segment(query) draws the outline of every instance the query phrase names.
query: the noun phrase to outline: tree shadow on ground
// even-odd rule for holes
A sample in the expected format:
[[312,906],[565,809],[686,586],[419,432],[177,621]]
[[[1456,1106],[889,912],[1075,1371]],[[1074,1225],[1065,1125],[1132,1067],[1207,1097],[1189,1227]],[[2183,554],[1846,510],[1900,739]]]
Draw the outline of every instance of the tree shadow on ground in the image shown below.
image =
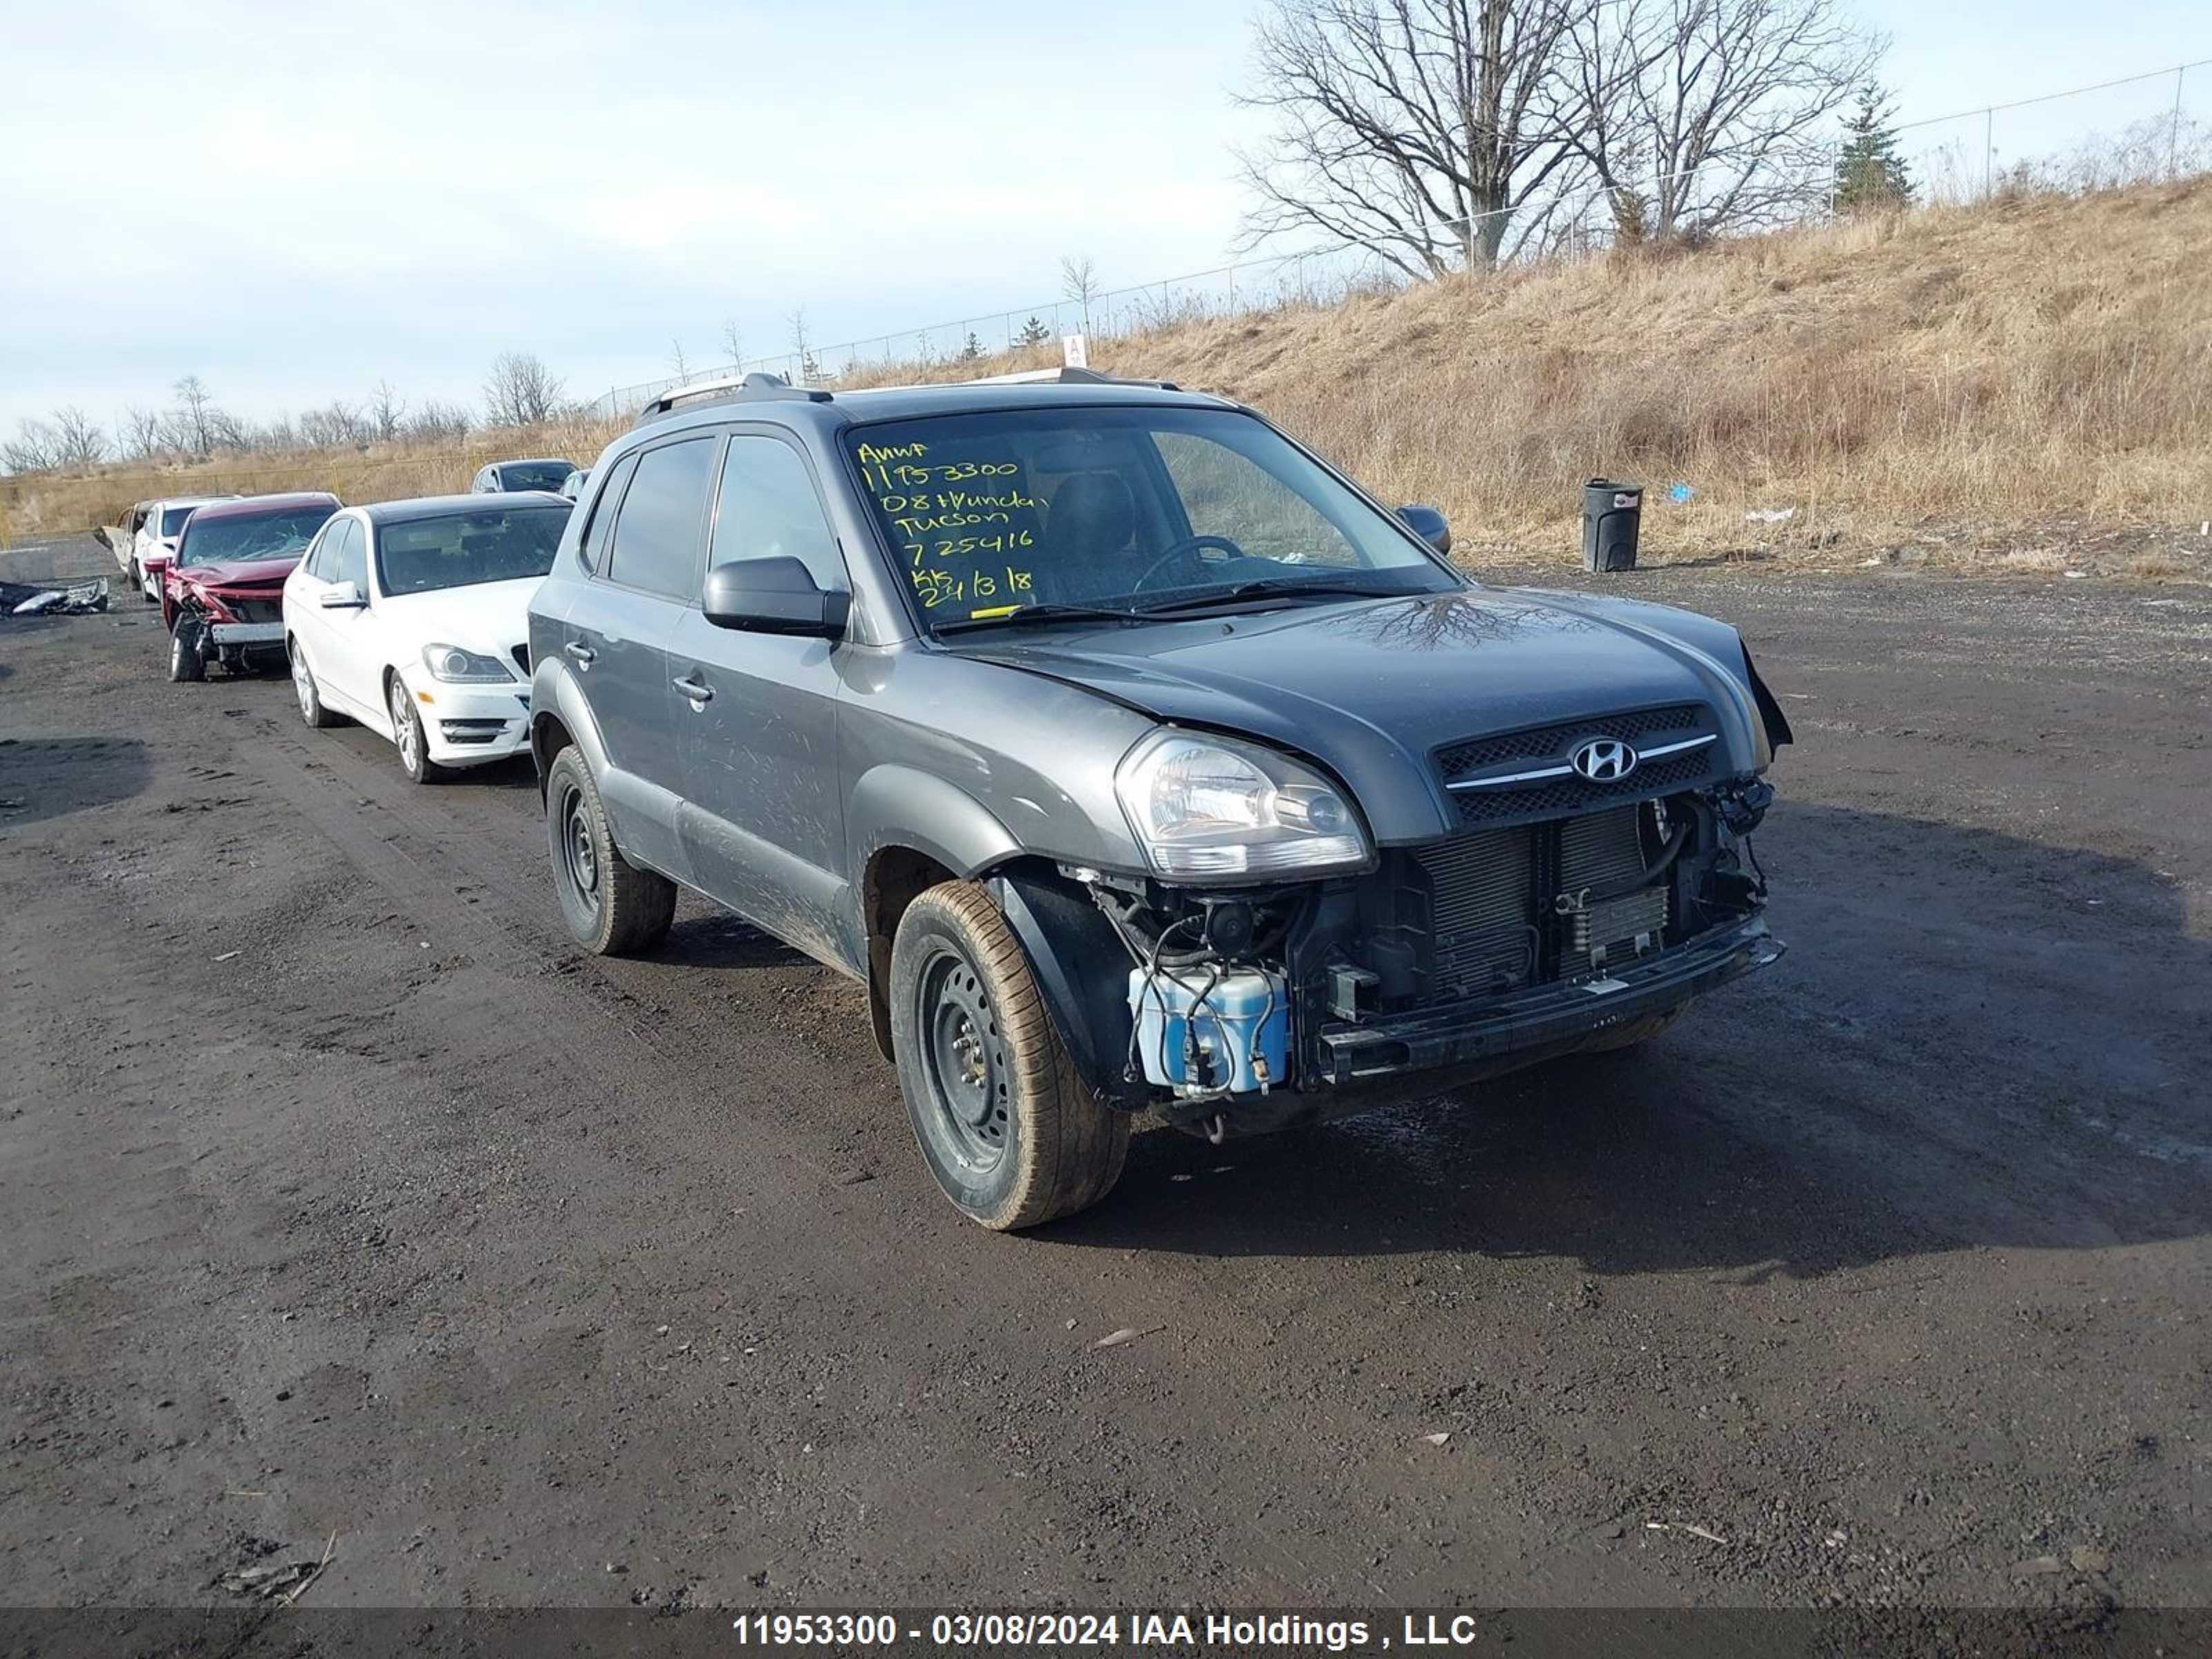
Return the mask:
[[133,738],[82,737],[58,738],[0,738],[0,831],[89,810],[134,798],[147,787],[152,772],[145,744]]

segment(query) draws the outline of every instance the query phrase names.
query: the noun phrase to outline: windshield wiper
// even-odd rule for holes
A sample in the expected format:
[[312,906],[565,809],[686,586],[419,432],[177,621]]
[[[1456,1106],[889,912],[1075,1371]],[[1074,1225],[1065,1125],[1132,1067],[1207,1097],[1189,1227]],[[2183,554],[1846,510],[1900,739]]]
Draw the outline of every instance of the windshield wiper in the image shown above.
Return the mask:
[[933,631],[937,636],[972,630],[1003,628],[1016,625],[1041,625],[1065,621],[1105,620],[1124,623],[1141,619],[1141,613],[1135,611],[1075,604],[1037,604],[1009,610],[999,615],[971,617],[936,624]]
[[1156,616],[1246,602],[1254,599],[1307,596],[1331,599],[1346,598],[1378,599],[1414,596],[1405,592],[1343,581],[1273,579],[1241,583],[1230,588],[1179,598],[1170,598],[1141,608],[1143,615]]

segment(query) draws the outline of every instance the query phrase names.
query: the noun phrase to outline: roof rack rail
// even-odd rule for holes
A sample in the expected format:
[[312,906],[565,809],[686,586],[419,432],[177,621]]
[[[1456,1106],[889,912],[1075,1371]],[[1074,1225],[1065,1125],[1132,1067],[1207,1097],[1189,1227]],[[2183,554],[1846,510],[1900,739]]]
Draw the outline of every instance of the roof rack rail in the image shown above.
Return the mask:
[[672,388],[648,401],[641,409],[634,424],[641,426],[664,417],[679,407],[696,404],[767,399],[799,399],[813,402],[830,402],[833,396],[826,388],[794,386],[781,376],[757,372],[739,377],[730,376],[689,383]]

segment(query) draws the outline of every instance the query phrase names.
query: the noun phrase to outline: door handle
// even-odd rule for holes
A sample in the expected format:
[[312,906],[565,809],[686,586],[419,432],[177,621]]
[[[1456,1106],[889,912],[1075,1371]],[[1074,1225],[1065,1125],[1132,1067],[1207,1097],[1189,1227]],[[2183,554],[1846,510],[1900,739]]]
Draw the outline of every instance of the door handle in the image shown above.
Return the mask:
[[696,704],[702,705],[712,699],[714,694],[713,689],[705,684],[686,676],[674,678],[671,683],[689,699]]
[[592,648],[579,642],[570,641],[563,646],[564,653],[580,665],[586,667],[596,659],[597,653]]

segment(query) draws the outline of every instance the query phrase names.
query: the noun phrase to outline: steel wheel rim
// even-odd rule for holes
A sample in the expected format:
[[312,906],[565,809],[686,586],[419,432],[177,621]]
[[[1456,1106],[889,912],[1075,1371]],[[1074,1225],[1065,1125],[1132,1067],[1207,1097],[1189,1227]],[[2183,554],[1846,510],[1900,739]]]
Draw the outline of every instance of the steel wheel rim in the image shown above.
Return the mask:
[[560,805],[560,851],[562,872],[573,893],[590,914],[596,915],[599,908],[599,872],[595,836],[588,805],[580,788],[571,787],[564,791]]
[[395,737],[404,767],[411,775],[418,769],[420,763],[420,726],[408,702],[404,683],[395,677],[392,684],[390,700],[395,726]]
[[994,1168],[1006,1153],[1010,1129],[1010,1066],[1004,1037],[980,975],[962,955],[941,949],[925,966],[918,985],[918,1010],[931,1123],[942,1146],[967,1168],[981,1173]]

